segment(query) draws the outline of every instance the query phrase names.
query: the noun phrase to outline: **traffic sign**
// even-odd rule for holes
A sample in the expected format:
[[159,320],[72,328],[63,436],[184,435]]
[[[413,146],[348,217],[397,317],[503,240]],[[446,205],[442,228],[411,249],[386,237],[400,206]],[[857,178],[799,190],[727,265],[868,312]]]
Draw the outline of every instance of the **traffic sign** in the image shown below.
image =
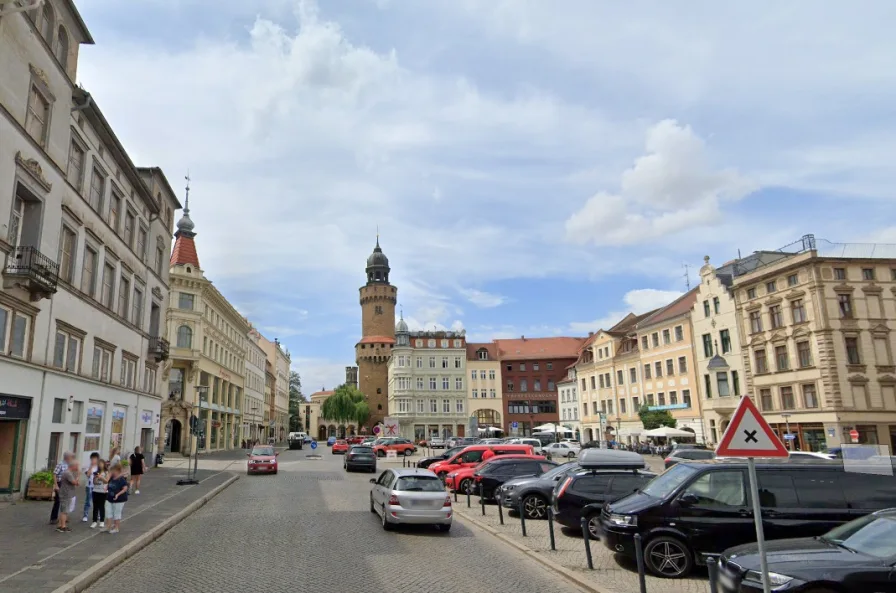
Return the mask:
[[312,441],[310,445],[312,450],[316,449],[317,447],[318,446],[316,441]]
[[784,434],[783,437],[786,440],[794,440],[796,439],[796,435],[795,434],[787,433],[788,434]]
[[859,437],[859,433],[856,429],[852,429],[851,431],[850,429],[849,435],[853,443],[858,443]]
[[381,426],[377,425],[373,427],[373,433],[375,434],[379,434],[381,431],[380,427]]
[[788,457],[789,453],[783,444],[774,433],[750,398],[745,396],[741,400],[716,450],[717,457]]
[[513,421],[511,424],[511,428],[513,429],[517,429],[519,428],[519,424],[517,421]]

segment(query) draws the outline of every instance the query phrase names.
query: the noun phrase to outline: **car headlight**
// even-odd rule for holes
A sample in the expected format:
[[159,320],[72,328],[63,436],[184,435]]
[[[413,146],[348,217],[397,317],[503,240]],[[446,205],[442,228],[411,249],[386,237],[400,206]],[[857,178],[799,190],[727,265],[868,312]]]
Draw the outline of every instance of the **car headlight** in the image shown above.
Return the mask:
[[[782,587],[792,581],[793,577],[785,575],[779,573],[769,572],[769,583],[772,588]],[[761,587],[762,581],[762,577],[760,571],[748,570],[745,575],[744,579],[759,584]]]
[[500,490],[504,492],[509,492],[513,490],[514,490],[515,486],[513,485],[501,485]]
[[615,514],[610,514],[609,521],[615,525],[622,526],[637,526],[637,516],[633,515]]

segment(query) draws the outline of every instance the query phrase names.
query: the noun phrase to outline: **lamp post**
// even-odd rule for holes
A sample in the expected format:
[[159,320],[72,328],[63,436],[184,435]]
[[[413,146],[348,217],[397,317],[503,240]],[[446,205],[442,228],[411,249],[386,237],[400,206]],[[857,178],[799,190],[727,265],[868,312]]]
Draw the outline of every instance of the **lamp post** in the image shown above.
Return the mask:
[[191,472],[188,464],[188,473],[186,478],[177,481],[177,485],[194,485],[199,483],[197,479],[198,466],[199,438],[202,434],[200,426],[201,419],[202,401],[208,390],[208,386],[198,385],[196,386],[199,414],[199,418],[194,422],[192,416],[189,423],[190,433],[190,448],[192,452],[194,436],[196,437],[196,448],[193,452],[194,457],[192,470]]
[[786,444],[788,450],[792,450],[792,444],[791,439],[786,438],[786,437],[790,435],[789,422],[790,413],[783,413],[779,415],[785,419],[786,431],[785,440]]

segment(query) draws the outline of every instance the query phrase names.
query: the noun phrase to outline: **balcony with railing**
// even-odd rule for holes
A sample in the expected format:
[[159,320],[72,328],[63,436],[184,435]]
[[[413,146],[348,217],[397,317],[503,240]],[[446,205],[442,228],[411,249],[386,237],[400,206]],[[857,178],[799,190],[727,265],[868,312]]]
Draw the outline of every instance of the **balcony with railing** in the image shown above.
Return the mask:
[[149,341],[148,353],[157,363],[169,359],[169,343],[166,339],[159,337],[151,337]]
[[3,270],[4,288],[20,287],[28,292],[33,302],[50,297],[56,293],[59,274],[59,265],[34,247],[24,246],[15,248],[8,256],[5,269]]

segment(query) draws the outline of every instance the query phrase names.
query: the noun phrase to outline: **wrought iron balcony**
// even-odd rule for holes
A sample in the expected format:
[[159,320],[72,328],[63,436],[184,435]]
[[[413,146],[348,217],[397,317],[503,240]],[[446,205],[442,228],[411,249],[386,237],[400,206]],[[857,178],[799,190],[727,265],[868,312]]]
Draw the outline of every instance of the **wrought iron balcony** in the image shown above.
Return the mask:
[[8,257],[6,267],[3,272],[4,280],[4,287],[9,288],[17,285],[29,292],[32,301],[38,301],[44,298],[49,298],[56,292],[59,274],[59,265],[34,247],[28,246],[24,247],[16,247]]
[[151,337],[149,341],[149,355],[153,357],[157,363],[169,359],[169,343],[166,339],[159,337]]

